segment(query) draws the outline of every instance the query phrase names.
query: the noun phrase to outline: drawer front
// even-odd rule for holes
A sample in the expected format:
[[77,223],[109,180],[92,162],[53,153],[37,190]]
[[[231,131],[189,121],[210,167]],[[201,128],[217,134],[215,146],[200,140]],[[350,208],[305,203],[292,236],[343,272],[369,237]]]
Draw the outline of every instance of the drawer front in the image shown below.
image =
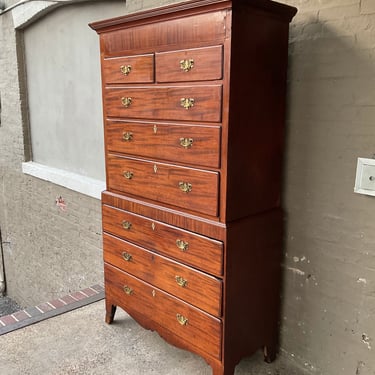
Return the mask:
[[104,103],[107,116],[116,117],[148,119],[198,121],[217,122],[221,122],[221,109],[222,85],[214,85],[200,86],[196,86],[152,86],[148,87],[106,88],[104,95]]
[[218,203],[219,181],[218,173],[166,164],[115,156],[110,154],[107,158],[108,189],[130,194],[191,210],[209,215],[216,216],[218,212]]
[[158,324],[167,330],[183,339],[186,343],[187,347],[191,345],[215,357],[220,359],[221,353],[222,324],[220,320],[170,295],[155,287],[105,263],[105,279],[106,289],[119,306],[135,317],[140,315]]
[[218,241],[187,231],[138,215],[126,211],[103,205],[102,210],[103,230],[108,233],[112,234],[174,259],[185,264],[195,267],[214,275],[221,276],[223,271],[223,246],[222,242]]
[[133,122],[119,122],[107,121],[105,127],[107,147],[108,151],[117,152],[146,157],[153,159],[156,158],[178,162],[216,168],[219,167],[220,147],[220,127],[216,126],[206,126],[174,124],[141,123]]
[[102,63],[103,73],[103,82],[111,84],[115,83],[150,83],[154,82],[154,54],[149,54],[147,55],[132,56],[111,58],[104,59]]
[[107,234],[104,234],[104,261],[113,265],[179,298],[209,313],[219,317],[221,316],[222,287],[222,281],[216,278],[152,252]]
[[212,46],[214,47],[201,48],[166,52],[156,53],[155,57],[156,73],[156,82],[175,82],[188,81],[217,80],[222,78],[222,46]]

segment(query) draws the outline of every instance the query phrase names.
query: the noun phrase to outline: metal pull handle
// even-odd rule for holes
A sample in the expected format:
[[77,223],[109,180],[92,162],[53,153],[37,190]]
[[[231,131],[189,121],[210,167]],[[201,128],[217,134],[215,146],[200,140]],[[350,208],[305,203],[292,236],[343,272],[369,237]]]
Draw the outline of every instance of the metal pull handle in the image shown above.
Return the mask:
[[130,230],[132,226],[132,223],[128,221],[124,220],[122,223],[122,225],[123,229],[128,230]]
[[177,313],[176,316],[176,318],[179,324],[183,325],[181,326],[186,326],[188,323],[188,319],[182,315]]
[[124,251],[122,254],[123,259],[128,262],[130,262],[132,259],[132,255]]
[[133,172],[129,171],[125,171],[123,174],[123,175],[126,179],[130,179],[129,180],[133,178],[134,174]]
[[193,70],[194,64],[194,60],[192,59],[182,59],[184,60],[180,60],[180,68],[185,72],[189,72],[192,68]]
[[122,65],[120,68],[121,73],[125,75],[126,76],[130,74],[132,68],[131,65]]
[[182,241],[184,240],[177,239],[176,242],[177,247],[182,251],[185,252],[187,251],[189,247],[189,243],[187,242]]
[[194,98],[181,98],[180,101],[180,105],[187,110],[194,106],[195,100]]
[[124,285],[123,287],[123,291],[128,295],[132,295],[134,291],[132,291],[134,290],[127,285]]
[[176,283],[180,286],[182,287],[186,287],[188,283],[186,279],[185,279],[180,276],[175,276]]
[[193,142],[193,138],[180,138],[180,145],[185,148],[189,148],[192,147]]
[[128,108],[132,103],[132,98],[130,97],[122,97],[121,100],[122,105],[126,108]]
[[192,191],[192,184],[191,184],[187,182],[179,182],[179,187],[183,192],[188,193]]
[[122,138],[123,141],[131,141],[133,138],[133,133],[129,132],[124,132]]

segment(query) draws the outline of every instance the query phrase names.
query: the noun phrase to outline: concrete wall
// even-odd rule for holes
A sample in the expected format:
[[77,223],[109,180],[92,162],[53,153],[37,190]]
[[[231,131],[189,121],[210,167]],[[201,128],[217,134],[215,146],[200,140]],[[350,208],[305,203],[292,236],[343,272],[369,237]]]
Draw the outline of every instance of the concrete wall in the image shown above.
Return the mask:
[[[291,26],[288,98],[288,132],[286,142],[284,204],[286,215],[283,309],[281,334],[283,355],[290,357],[312,374],[375,375],[375,326],[373,319],[375,308],[375,199],[353,193],[357,157],[370,157],[375,153],[374,136],[375,104],[375,0],[284,0],[283,2],[299,7],[299,11]],[[0,137],[0,223],[3,237],[9,293],[22,303],[32,304],[96,282],[101,278],[101,234],[99,201],[22,174],[20,165],[24,158],[23,123],[18,76],[16,41],[10,16],[0,16],[0,93],[2,100]],[[163,3],[150,0],[128,2],[126,12],[158,6]],[[66,199],[67,211],[61,211],[55,205],[55,198],[60,195]]]
[[289,0],[285,2],[300,8],[291,28],[287,151],[285,167],[285,191],[284,200],[287,216],[284,305],[282,336],[283,348],[291,356],[297,359],[314,373],[331,375],[342,374],[375,374],[375,210],[375,198],[353,193],[357,157],[372,157],[375,151],[375,0]]

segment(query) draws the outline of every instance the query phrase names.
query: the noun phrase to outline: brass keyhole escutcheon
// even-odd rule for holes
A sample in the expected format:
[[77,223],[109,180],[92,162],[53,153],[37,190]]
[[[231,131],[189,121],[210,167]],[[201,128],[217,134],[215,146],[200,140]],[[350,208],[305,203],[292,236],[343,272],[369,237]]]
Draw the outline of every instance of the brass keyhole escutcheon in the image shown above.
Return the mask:
[[130,97],[122,97],[121,100],[122,106],[125,106],[123,107],[128,108],[132,103],[132,98]]
[[185,72],[189,72],[192,68],[193,70],[194,64],[194,60],[192,59],[182,59],[184,60],[180,60],[180,68]]
[[195,99],[193,98],[181,98],[180,101],[180,105],[187,110],[193,107],[195,102]]
[[124,65],[120,67],[120,70],[122,74],[126,76],[130,74],[132,68],[131,65]]

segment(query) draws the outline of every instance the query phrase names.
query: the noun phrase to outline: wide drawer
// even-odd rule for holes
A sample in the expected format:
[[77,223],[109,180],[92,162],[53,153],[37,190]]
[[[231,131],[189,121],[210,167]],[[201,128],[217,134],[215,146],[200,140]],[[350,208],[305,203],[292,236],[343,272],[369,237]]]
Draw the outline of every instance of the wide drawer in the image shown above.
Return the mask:
[[178,162],[216,168],[219,167],[220,149],[220,126],[214,126],[152,123],[148,123],[117,121],[107,121],[105,127],[107,147],[108,151],[123,153],[151,158],[156,158]]
[[119,88],[106,87],[104,94],[104,103],[107,116],[114,117],[149,119],[197,121],[217,122],[221,122],[221,110],[222,86],[217,84],[201,86],[162,86],[136,87],[132,86]]
[[173,51],[163,52],[155,54],[156,74],[156,82],[171,82],[211,80],[217,80],[222,78],[222,46],[214,46],[212,47],[201,48]]
[[105,263],[105,283],[106,291],[116,303],[134,317],[141,315],[144,319],[151,320],[182,339],[187,347],[191,345],[215,357],[220,359],[221,355],[221,348],[222,326],[221,320],[214,317],[170,295],[155,287]]
[[191,304],[209,313],[219,317],[221,316],[222,287],[222,281],[214,277],[155,253],[125,241],[112,236],[108,234],[104,234],[103,238],[104,252],[104,261],[113,265],[173,295],[178,297]]
[[154,82],[154,54],[148,54],[146,55],[119,57],[103,59],[102,63],[103,75],[103,83],[150,83]]
[[223,272],[223,243],[173,226],[122,210],[105,205],[102,205],[102,220],[104,232],[110,233],[154,251],[172,258],[183,263],[214,275],[221,276]]
[[141,160],[117,156],[110,154],[107,157],[108,190],[113,190],[134,195],[191,210],[216,217],[218,213],[219,174],[215,172],[189,168],[174,165]]

